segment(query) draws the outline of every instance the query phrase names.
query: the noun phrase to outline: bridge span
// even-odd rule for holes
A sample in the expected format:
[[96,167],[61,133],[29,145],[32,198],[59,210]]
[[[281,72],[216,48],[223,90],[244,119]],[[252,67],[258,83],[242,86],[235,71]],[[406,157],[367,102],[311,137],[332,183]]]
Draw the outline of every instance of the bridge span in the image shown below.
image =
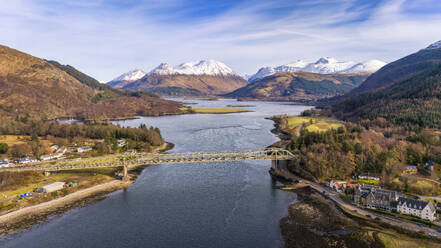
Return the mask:
[[3,171],[57,171],[81,169],[120,167],[124,167],[124,174],[126,175],[128,169],[141,165],[158,164],[181,163],[212,162],[240,161],[245,160],[273,160],[271,161],[288,160],[293,159],[294,155],[290,152],[284,149],[276,148],[268,148],[261,150],[226,152],[200,152],[178,153],[167,153],[163,154],[145,153],[130,153],[99,157],[85,159],[63,160],[47,164],[27,165],[0,168],[0,172]]

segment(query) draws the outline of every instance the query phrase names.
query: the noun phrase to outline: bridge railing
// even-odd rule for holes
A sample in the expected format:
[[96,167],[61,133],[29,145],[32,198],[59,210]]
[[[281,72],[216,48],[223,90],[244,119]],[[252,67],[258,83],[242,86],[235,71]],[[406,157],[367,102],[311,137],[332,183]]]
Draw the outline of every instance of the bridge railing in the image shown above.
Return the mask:
[[56,164],[45,166],[16,166],[4,168],[0,168],[0,171],[24,171],[26,170],[49,171],[81,169],[103,167],[121,167],[125,165],[131,167],[140,165],[155,164],[180,163],[207,162],[237,161],[242,160],[288,160],[294,158],[293,154],[286,150],[277,148],[269,148],[262,150],[224,152],[202,152],[180,153],[154,154],[144,153],[113,155],[105,158],[111,157],[114,161],[102,162],[99,158],[86,159],[82,162],[81,160],[76,160],[57,162]]

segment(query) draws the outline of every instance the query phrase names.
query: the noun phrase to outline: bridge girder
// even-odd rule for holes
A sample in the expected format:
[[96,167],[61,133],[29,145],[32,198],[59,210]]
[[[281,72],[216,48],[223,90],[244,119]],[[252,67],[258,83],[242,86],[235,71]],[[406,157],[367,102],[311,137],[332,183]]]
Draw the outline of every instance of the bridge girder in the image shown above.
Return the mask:
[[[0,168],[0,171],[56,171],[67,170],[84,169],[110,167],[123,167],[124,163],[129,167],[140,165],[155,164],[182,163],[209,162],[221,162],[247,160],[289,160],[295,157],[292,153],[284,149],[276,148],[269,148],[264,150],[248,151],[222,152],[204,152],[182,153],[155,154],[141,153],[130,155],[130,159],[129,159],[123,155],[118,161],[110,162],[98,162],[98,159],[94,158],[87,160],[83,163],[77,160],[59,162],[54,165],[46,166],[19,166],[3,168]],[[88,163],[87,161],[92,161]]]

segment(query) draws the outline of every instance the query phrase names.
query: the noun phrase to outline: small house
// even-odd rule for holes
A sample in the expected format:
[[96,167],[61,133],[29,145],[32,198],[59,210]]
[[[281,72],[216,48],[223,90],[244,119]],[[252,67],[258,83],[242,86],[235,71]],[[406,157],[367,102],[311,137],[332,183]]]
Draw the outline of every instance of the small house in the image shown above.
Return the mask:
[[87,152],[92,150],[93,149],[89,146],[83,146],[78,148],[77,147],[77,151],[78,153],[82,153]]
[[329,185],[330,187],[331,188],[341,193],[342,192],[346,189],[347,183],[346,181],[340,180],[331,180]]
[[36,190],[37,192],[46,193],[50,193],[63,189],[65,184],[64,182],[55,182],[38,188]]
[[426,162],[424,166],[425,168],[431,171],[434,171],[435,166],[436,164],[437,163],[431,160],[430,160]]
[[417,200],[403,197],[398,198],[397,211],[402,213],[405,214],[416,216],[426,220],[434,221],[436,218],[436,210],[432,202],[426,201]]
[[380,179],[380,177],[378,175],[369,173],[363,173],[359,175],[358,178],[364,180],[372,180],[379,181]]
[[126,140],[122,139],[118,140],[117,141],[117,146],[120,147],[124,147],[126,144]]
[[413,165],[409,165],[407,166],[406,166],[402,173],[405,174],[417,174],[418,170],[417,171],[417,166]]
[[24,158],[20,158],[18,162],[20,164],[25,164],[37,162],[39,161],[35,158],[27,157],[22,157]]
[[0,160],[0,168],[10,167],[8,166],[12,165],[12,163],[10,163],[8,159],[3,159],[5,160]]

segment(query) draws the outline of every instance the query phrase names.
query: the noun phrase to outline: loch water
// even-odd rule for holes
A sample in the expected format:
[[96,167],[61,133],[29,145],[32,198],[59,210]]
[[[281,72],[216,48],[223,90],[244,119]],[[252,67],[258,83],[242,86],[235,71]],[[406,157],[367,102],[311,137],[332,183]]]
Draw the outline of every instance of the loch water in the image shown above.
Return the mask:
[[[271,165],[271,161],[235,161],[225,162],[153,165],[144,169],[134,184],[128,188],[111,193],[105,199],[54,217],[27,230],[17,232],[0,239],[0,247],[145,247],[157,248],[166,247],[187,247],[191,248],[204,247],[283,247],[283,242],[279,227],[279,220],[286,215],[288,205],[296,199],[292,193],[276,190],[268,171]],[[311,107],[277,102],[240,102],[230,99],[221,99],[217,101],[177,99],[198,104],[193,107],[225,107],[230,104],[249,104],[255,106],[243,108],[254,112],[227,114],[201,114],[155,117],[142,117],[137,119],[114,122],[122,126],[136,127],[142,124],[158,127],[166,140],[175,144],[174,149],[168,152],[226,151],[252,150],[265,148],[279,139],[271,132],[274,122],[264,118],[279,114],[296,115]]]

